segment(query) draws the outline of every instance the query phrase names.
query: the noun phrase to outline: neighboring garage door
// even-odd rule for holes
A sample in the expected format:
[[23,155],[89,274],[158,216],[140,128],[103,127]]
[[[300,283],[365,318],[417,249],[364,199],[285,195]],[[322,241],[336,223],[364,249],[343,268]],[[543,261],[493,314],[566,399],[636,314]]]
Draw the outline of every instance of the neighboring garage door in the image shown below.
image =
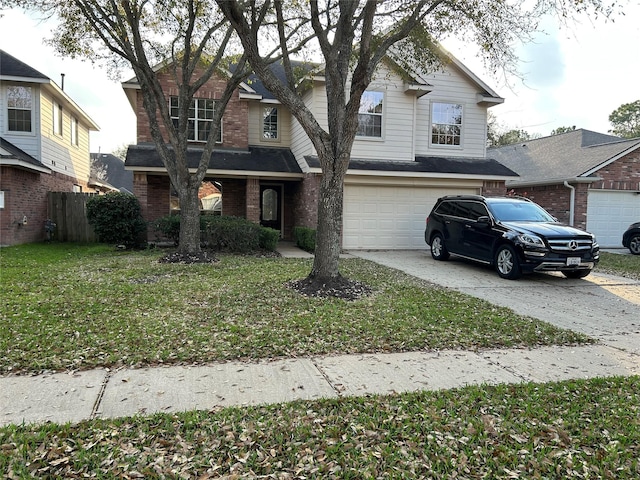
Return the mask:
[[632,191],[589,191],[588,196],[587,221],[587,230],[596,235],[597,241],[601,247],[617,247],[622,248],[621,242],[623,233],[631,223],[640,221],[640,196]]
[[425,220],[438,198],[445,195],[468,194],[478,194],[477,190],[473,188],[460,189],[427,187],[405,187],[346,185],[344,198],[343,235],[343,249],[418,249],[427,248],[424,240]]

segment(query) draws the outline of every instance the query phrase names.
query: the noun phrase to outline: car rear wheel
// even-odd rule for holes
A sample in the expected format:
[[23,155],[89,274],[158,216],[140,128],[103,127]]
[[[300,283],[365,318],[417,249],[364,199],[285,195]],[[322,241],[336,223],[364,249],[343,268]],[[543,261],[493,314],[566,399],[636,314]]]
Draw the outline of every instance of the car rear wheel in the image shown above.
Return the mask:
[[640,255],[640,234],[635,234],[630,238],[629,245],[629,249],[632,254],[636,255]]
[[449,257],[449,253],[445,246],[443,236],[437,232],[433,237],[431,241],[431,254],[434,260],[447,260]]
[[563,275],[568,278],[574,279],[578,279],[583,278],[590,274],[591,270],[589,269],[587,270],[566,270],[562,271]]
[[498,247],[495,256],[495,267],[500,277],[513,280],[519,278],[521,275],[521,270],[516,252],[512,246],[508,245],[502,245]]

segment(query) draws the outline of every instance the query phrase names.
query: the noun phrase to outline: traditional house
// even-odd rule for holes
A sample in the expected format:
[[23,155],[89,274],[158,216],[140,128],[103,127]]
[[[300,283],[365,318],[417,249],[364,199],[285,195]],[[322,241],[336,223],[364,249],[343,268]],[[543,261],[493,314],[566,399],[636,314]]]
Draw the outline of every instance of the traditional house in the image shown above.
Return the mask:
[[561,134],[532,140],[512,145],[490,149],[489,155],[520,175],[518,179],[511,179],[506,182],[507,188],[520,195],[526,196],[541,205],[562,222],[593,232],[602,247],[621,247],[622,234],[631,223],[640,221],[640,138],[626,139],[582,129]]
[[90,169],[89,132],[98,130],[97,124],[51,79],[3,50],[0,50],[0,245],[9,245],[39,241],[45,238],[44,224],[48,217],[47,193],[52,191],[69,192],[93,191],[89,184]]
[[[506,179],[516,179],[516,174],[486,155],[487,109],[504,100],[455,58],[450,57],[450,62],[439,72],[400,72],[391,58],[384,62],[362,99],[359,131],[353,146],[351,162],[345,178],[344,215],[342,246],[349,249],[391,249],[424,248],[424,221],[436,199],[445,194],[504,194]],[[205,184],[213,184],[221,193],[221,213],[227,215],[241,216],[279,230],[283,239],[291,239],[293,226],[316,227],[320,166],[312,143],[294,117],[255,77],[239,88],[226,109],[217,147],[211,158]],[[137,144],[129,147],[125,167],[134,172],[134,192],[140,199],[145,217],[150,220],[169,214],[172,208],[171,189],[166,171],[152,142],[138,82],[133,79],[124,83],[123,87],[137,116]],[[214,77],[198,91],[192,105],[191,165],[195,168],[199,159],[199,132],[206,130],[210,112],[225,79]],[[320,72],[308,80],[301,95],[322,126],[327,124],[325,78]],[[177,93],[169,74],[160,74],[161,83],[172,107]]]

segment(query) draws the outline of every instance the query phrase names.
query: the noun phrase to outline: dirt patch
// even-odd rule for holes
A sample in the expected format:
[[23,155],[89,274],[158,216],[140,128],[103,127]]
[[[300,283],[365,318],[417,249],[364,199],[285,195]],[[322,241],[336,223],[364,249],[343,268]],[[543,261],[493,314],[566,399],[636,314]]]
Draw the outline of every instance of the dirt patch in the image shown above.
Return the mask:
[[341,276],[336,278],[328,280],[308,277],[304,279],[287,282],[285,286],[305,296],[321,298],[331,297],[340,298],[349,301],[354,301],[372,294],[372,289],[366,285],[360,282],[350,280]]

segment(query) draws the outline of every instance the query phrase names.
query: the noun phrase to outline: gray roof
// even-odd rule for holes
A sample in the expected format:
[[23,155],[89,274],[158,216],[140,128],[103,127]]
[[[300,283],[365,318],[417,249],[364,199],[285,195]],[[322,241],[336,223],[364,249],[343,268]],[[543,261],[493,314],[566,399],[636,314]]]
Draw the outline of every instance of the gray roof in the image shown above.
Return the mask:
[[582,129],[565,133],[526,141],[506,146],[487,149],[487,156],[493,158],[520,175],[520,179],[506,182],[509,185],[516,186],[520,184],[543,184],[558,183],[580,177],[588,178],[598,176],[594,171],[605,166],[626,154],[640,148],[640,138],[626,139]]
[[17,77],[38,79],[45,80],[51,80],[47,76],[41,73],[30,66],[14,57],[5,51],[0,49],[0,75],[10,77]]
[[50,169],[42,164],[41,162],[10,142],[0,136],[0,148],[9,153],[9,155],[7,156],[0,154],[0,162],[1,164],[3,159],[14,159],[24,163],[24,164],[31,165],[40,169],[44,169],[50,172]]
[[[216,150],[212,153],[208,168],[214,170],[229,170],[236,171],[240,174],[245,171],[262,172],[291,173],[301,174],[303,173],[289,148],[272,148],[250,147],[248,150]],[[165,168],[154,144],[129,145],[125,163],[125,167],[152,168]],[[202,149],[192,148],[187,151],[188,168],[196,169],[199,165]]]
[[[371,160],[352,158],[349,164],[349,169],[358,170],[366,170],[384,172],[405,172],[428,173],[439,173],[494,176],[511,177],[517,177],[516,173],[493,159],[477,158],[444,157],[422,156],[416,156],[413,162]],[[311,168],[319,168],[320,164],[317,156],[306,156],[305,159]]]
[[106,177],[104,180],[110,185],[120,190],[125,189],[130,192],[133,192],[133,172],[125,170],[125,165],[123,160],[111,154],[97,153],[91,153],[91,161],[104,168],[106,173]]

